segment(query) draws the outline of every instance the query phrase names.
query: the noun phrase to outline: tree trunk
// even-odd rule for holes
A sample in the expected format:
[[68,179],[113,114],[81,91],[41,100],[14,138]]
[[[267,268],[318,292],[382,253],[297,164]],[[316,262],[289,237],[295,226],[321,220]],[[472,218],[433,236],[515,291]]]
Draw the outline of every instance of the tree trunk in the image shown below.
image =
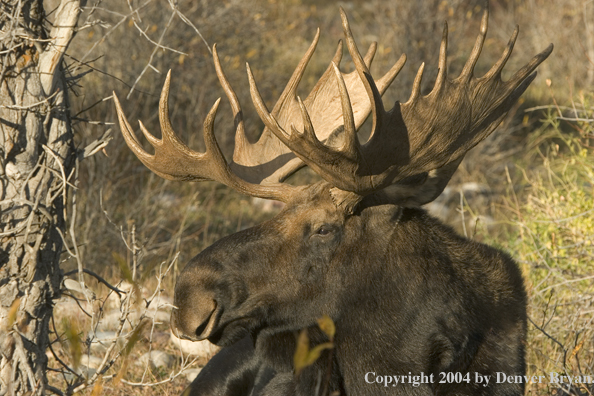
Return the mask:
[[66,195],[69,177],[74,165],[74,145],[70,124],[66,81],[61,67],[63,54],[72,37],[80,10],[80,0],[62,0],[54,15],[53,27],[48,36],[43,26],[45,17],[42,0],[2,0],[0,20],[0,60],[1,64],[0,85],[0,395],[25,395],[44,394],[47,387],[46,371],[47,365],[46,349],[49,341],[49,323],[52,313],[53,300],[59,297],[61,278],[59,263],[63,242],[61,235],[65,222]]

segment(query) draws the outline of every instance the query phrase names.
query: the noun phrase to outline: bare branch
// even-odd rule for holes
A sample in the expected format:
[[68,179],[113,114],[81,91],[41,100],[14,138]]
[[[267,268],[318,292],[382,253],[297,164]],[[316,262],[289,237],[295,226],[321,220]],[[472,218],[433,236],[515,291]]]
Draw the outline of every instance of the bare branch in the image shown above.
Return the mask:
[[47,96],[54,90],[56,71],[73,36],[80,12],[80,0],[62,0],[55,17],[54,26],[49,34],[53,39],[49,44],[46,50],[40,54],[39,65],[40,78],[42,86]]

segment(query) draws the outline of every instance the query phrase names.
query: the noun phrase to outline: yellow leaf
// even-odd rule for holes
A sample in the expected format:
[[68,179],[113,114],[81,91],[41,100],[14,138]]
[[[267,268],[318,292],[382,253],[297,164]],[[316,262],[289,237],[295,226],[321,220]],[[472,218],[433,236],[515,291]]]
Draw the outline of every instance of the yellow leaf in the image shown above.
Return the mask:
[[327,335],[331,342],[332,341],[333,341],[336,329],[335,330],[335,325],[331,318],[327,315],[323,316],[316,321],[318,321],[318,325],[323,332]]
[[16,320],[17,316],[18,308],[19,308],[21,299],[17,298],[12,304],[8,313],[7,324],[7,329],[10,329]]
[[123,377],[127,371],[128,367],[128,356],[124,356],[122,362],[122,364],[116,376],[113,381],[114,384],[119,385],[121,380],[123,379]]
[[328,349],[332,349],[334,346],[334,344],[330,342],[326,342],[328,343],[323,343],[316,346],[309,351],[308,356],[306,360],[308,366],[314,363],[320,356],[322,351]]
[[91,393],[91,396],[101,396],[103,392],[103,383],[102,378],[104,378],[100,376],[95,384]]
[[576,356],[579,351],[583,346],[584,345],[585,337],[573,350],[571,354],[569,359],[567,360],[571,360],[574,356]]
[[[323,343],[316,346],[310,350],[309,347],[309,340],[306,329],[303,329],[300,333],[298,337],[296,349],[294,357],[294,365],[295,375],[299,375],[303,369],[313,364],[317,360],[318,360],[323,350],[332,349],[335,345],[331,342]],[[333,323],[330,319],[330,322],[333,328]]]
[[192,390],[192,386],[188,386],[182,393],[180,396],[191,396]]
[[299,334],[297,341],[296,350],[294,356],[294,364],[295,374],[299,376],[299,374],[303,368],[307,367],[307,360],[309,352],[309,340],[306,329],[303,329]]
[[250,50],[246,55],[246,58],[249,59],[253,57],[257,54],[258,51],[255,49]]

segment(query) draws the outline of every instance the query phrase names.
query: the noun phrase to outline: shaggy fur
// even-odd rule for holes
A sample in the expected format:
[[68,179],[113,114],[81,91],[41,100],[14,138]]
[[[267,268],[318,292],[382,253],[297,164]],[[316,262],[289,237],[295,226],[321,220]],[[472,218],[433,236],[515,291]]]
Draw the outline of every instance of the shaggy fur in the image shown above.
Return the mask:
[[[191,260],[178,279],[172,323],[174,330],[191,339],[205,338],[224,347],[207,365],[188,389],[189,395],[327,395],[337,392],[342,395],[523,395],[524,384],[494,383],[497,371],[512,375],[524,375],[524,346],[526,331],[526,298],[520,270],[509,256],[493,248],[461,237],[422,210],[391,205],[374,206],[371,199],[363,201],[352,215],[335,208],[327,183],[321,182],[310,187],[272,220],[222,239]],[[324,352],[318,361],[296,377],[292,372],[297,332],[308,327],[312,346],[328,340],[317,328],[316,319],[324,315],[330,316],[337,326],[333,349]],[[385,385],[375,383],[377,376],[418,375],[433,375],[433,383]],[[469,373],[470,382],[440,383],[441,373]],[[476,383],[475,374],[491,376],[489,386]]]

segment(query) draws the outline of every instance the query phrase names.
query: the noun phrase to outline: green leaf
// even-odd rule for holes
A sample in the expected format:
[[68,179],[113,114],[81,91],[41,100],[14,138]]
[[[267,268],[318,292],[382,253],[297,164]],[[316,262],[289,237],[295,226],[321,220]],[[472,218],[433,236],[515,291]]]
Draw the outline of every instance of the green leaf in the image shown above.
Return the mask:
[[116,252],[112,252],[112,256],[119,266],[122,278],[131,284],[135,283],[134,282],[131,271],[126,260],[123,256]]
[[64,327],[65,335],[66,339],[68,340],[71,358],[72,358],[72,362],[75,369],[79,367],[82,354],[82,344],[79,335],[79,330],[77,325],[75,321],[72,321],[67,318],[62,318],[62,326]]

